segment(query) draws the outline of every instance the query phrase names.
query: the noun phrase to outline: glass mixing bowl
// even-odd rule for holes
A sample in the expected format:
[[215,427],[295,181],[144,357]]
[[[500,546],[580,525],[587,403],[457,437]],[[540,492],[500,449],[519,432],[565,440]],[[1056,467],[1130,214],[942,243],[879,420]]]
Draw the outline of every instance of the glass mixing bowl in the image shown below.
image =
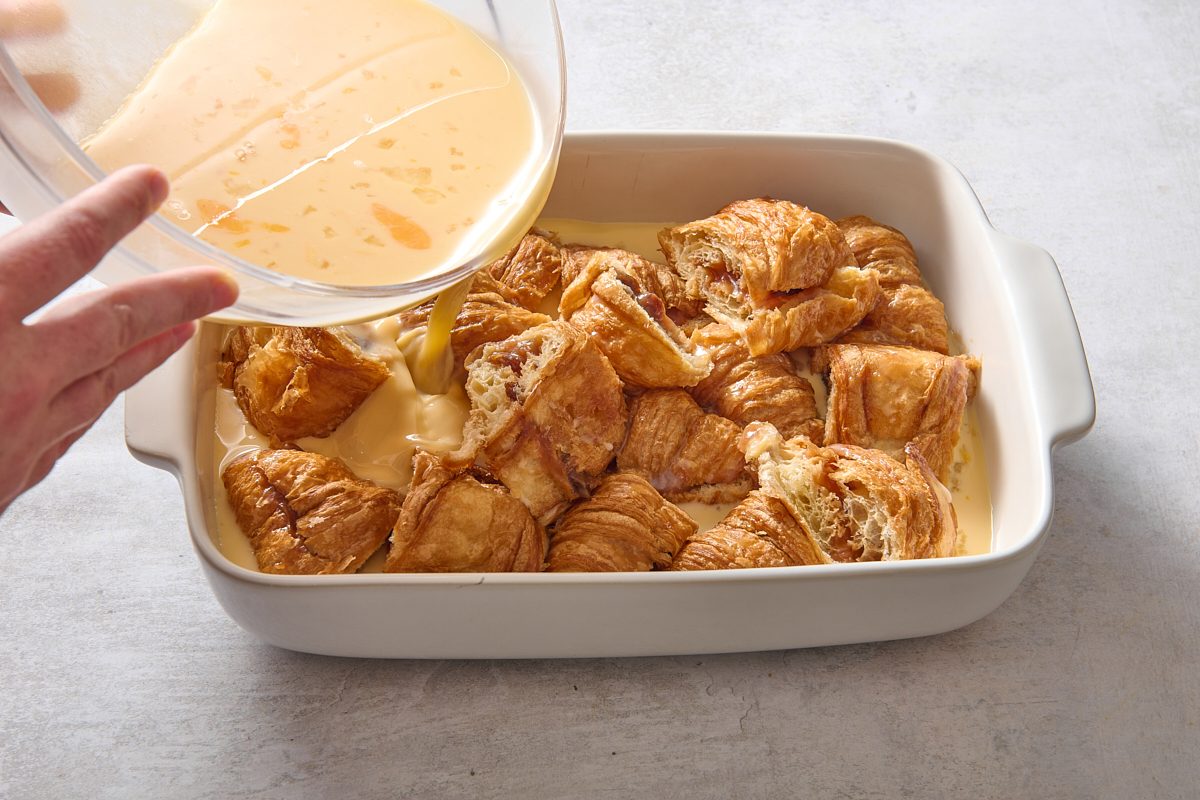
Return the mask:
[[[35,217],[99,181],[105,174],[77,145],[100,126],[135,89],[165,51],[195,25],[215,0],[104,0],[59,0],[66,23],[28,26],[27,30],[0,43],[0,199],[20,220]],[[204,263],[228,268],[242,287],[238,304],[212,317],[218,321],[302,325],[325,325],[375,318],[416,303],[469,276],[491,257],[500,241],[481,246],[471,258],[422,280],[379,286],[341,286],[289,276],[248,263],[202,241],[157,215],[130,235],[96,269],[93,276],[110,285],[175,268]],[[503,52],[524,80],[534,107],[536,168],[548,189],[556,167],[562,137],[565,101],[565,78],[561,34],[554,0],[526,0],[520,3],[495,3],[491,0],[430,0],[460,19]],[[501,240],[516,241],[528,220],[528,203],[513,197],[511,218],[501,222]]]

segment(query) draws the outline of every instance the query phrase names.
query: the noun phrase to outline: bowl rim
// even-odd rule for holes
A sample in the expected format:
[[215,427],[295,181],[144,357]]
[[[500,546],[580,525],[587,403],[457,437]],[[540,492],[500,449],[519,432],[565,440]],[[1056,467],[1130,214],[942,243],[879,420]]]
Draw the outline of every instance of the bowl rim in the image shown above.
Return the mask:
[[[850,579],[926,572],[944,575],[977,572],[1025,560],[1040,547],[1050,528],[1054,509],[1053,452],[1058,445],[1082,438],[1095,422],[1094,390],[1089,375],[1086,389],[1092,400],[1090,416],[1081,426],[1049,433],[1035,402],[1030,412],[1038,423],[1038,461],[1044,480],[1038,484],[1040,501],[1028,531],[1009,547],[981,554],[918,560],[685,572],[543,573],[359,573],[344,575],[272,575],[238,566],[221,554],[206,527],[193,440],[190,452],[179,454],[183,442],[173,441],[175,451],[166,456],[154,455],[129,442],[130,450],[141,461],[175,474],[184,496],[189,532],[195,550],[208,566],[238,583],[285,588],[350,588],[409,586],[460,587],[486,585],[511,586],[590,585],[625,586],[684,583],[728,583]],[[563,144],[575,149],[594,145],[636,147],[642,142],[657,150],[742,145],[753,142],[797,143],[808,149],[820,149],[890,151],[918,158],[947,173],[971,201],[971,214],[981,223],[990,242],[1013,239],[995,229],[964,174],[946,160],[917,145],[881,137],[819,133],[702,131],[698,130],[597,130],[565,133]],[[195,371],[195,338],[181,353],[182,360],[171,374]],[[194,407],[197,394],[193,381],[177,379],[166,385],[166,391],[187,392]],[[195,420],[191,420],[191,439],[196,435]],[[126,414],[127,437],[131,416]]]

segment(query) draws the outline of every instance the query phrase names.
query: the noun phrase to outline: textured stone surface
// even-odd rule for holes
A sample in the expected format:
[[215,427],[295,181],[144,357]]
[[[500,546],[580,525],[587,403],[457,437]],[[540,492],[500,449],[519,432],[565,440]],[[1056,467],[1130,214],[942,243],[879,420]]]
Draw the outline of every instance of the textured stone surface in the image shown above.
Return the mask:
[[1200,393],[1195,357],[1200,211],[1200,6],[1185,2],[789,3],[559,0],[569,48],[572,129],[695,128],[841,132],[904,138],[947,157],[967,174],[997,228],[1047,247],[1058,259],[1088,347],[1099,401],[1096,430],[1055,457],[1057,506],[1053,532],[1028,578],[1002,609],[967,629],[923,640],[752,655],[573,662],[364,662],[297,655],[258,644],[226,618],[208,591],[186,539],[180,498],[171,478],[135,463],[123,448],[119,407],[71,451],[46,483],[15,504],[0,522],[0,796],[13,798],[525,797],[1114,797],[1193,797],[1199,782],[1200,650],[1200,434],[1191,400]]

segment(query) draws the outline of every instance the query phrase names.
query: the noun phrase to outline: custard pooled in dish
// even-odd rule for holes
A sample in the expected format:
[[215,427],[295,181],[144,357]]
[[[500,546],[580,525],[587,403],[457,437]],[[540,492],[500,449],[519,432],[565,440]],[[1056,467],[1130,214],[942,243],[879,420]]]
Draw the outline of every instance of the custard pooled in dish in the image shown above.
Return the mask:
[[675,276],[663,265],[654,264],[634,254],[614,249],[598,249],[576,253],[582,264],[578,274],[564,290],[559,306],[560,318],[587,332],[608,358],[622,380],[631,385],[645,388],[691,386],[705,377],[712,367],[707,352],[696,348],[670,317],[667,303],[673,301],[672,283],[676,284],[674,293],[682,296],[682,287]]
[[341,461],[298,450],[261,450],[245,454],[229,463],[221,475],[239,525],[248,537],[261,572],[281,574],[333,574],[354,572],[384,543],[402,508],[398,493],[357,478]]
[[478,470],[454,470],[435,455],[419,451],[414,456],[412,485],[404,501],[391,538],[391,546],[385,568],[389,572],[523,572],[540,571],[546,551],[546,534],[523,504],[512,496],[503,485]]
[[906,345],[944,354],[948,354],[948,327],[943,303],[924,286],[914,249],[902,232],[864,216],[853,216],[837,222],[858,262],[863,268],[872,268],[879,272],[882,298],[858,325],[840,337],[839,342],[868,343]]
[[635,398],[631,405],[629,430],[617,459],[618,469],[644,475],[654,487],[669,499],[678,502],[728,503],[741,499],[752,487],[738,444],[742,427],[718,414],[706,414],[687,392],[678,389],[649,391]]
[[761,198],[731,203],[712,217],[663,230],[658,238],[670,264],[685,281],[689,295],[706,300],[705,312],[743,341],[752,355],[770,354],[827,343],[859,322],[880,300],[879,272],[860,269],[838,226],[826,217],[789,201]]
[[836,562],[895,560],[948,556],[952,555],[958,526],[949,493],[933,473],[916,447],[906,446],[904,463],[881,451],[841,444],[819,447],[803,436],[785,441],[769,423],[752,423],[746,430],[743,442],[749,462],[757,466],[761,491],[780,500],[811,535],[826,558]]
[[686,538],[697,530],[696,523],[677,507],[666,500],[641,476],[618,472],[606,477],[588,499],[582,500],[559,519],[552,532],[546,570],[554,572],[577,571],[644,571],[667,568]]
[[688,538],[670,566],[673,571],[709,570],[812,565],[829,562],[805,525],[795,519],[785,504],[765,492],[756,490],[730,511],[720,523],[712,529],[694,534]]
[[625,432],[626,406],[619,378],[607,358],[584,332],[564,322],[554,320],[498,342],[482,345],[468,364],[466,390],[472,406],[464,432],[463,447],[452,457],[457,464],[477,463],[498,477],[541,523],[547,523],[599,481],[614,456]]
[[342,329],[272,327],[238,327],[228,337],[221,361],[222,382],[234,392],[239,405],[249,421],[276,444],[290,443],[305,437],[321,437],[333,432],[391,373],[383,361],[367,353]]
[[876,448],[900,459],[911,442],[942,481],[948,477],[966,403],[974,396],[980,366],[978,359],[965,356],[952,357],[906,347],[846,344],[825,346],[817,350],[813,360],[814,371],[828,373],[829,398],[824,441]]

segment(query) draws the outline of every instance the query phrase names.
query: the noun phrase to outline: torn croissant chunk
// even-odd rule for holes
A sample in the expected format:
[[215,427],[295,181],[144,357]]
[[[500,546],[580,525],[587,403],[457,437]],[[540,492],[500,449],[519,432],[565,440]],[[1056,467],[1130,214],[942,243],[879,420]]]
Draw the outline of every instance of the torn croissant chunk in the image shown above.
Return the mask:
[[220,367],[225,385],[232,389],[240,407],[252,424],[276,444],[289,443],[305,437],[329,436],[391,374],[386,362],[365,352],[349,334],[338,328],[238,327],[231,332],[224,347]]
[[654,264],[634,254],[614,249],[590,250],[578,274],[564,290],[559,309],[561,318],[588,333],[609,359],[620,377],[629,384],[646,388],[690,386],[705,377],[711,368],[708,353],[696,348],[670,317],[667,302],[657,292],[662,291],[671,298],[670,283],[679,279],[664,266]]
[[826,444],[841,443],[879,449],[901,459],[909,442],[916,446],[940,480],[946,480],[952,464],[964,410],[977,388],[981,362],[972,356],[946,356],[930,351],[887,345],[837,344],[816,349],[812,362],[815,371],[827,373],[828,405],[824,440]]
[[558,241],[554,234],[536,228],[531,230],[511,249],[503,256],[484,267],[476,277],[471,292],[494,292],[503,296],[505,300],[529,310],[536,310],[542,302],[559,284],[563,260]]
[[709,530],[692,534],[683,545],[669,568],[674,571],[709,570],[811,565],[829,562],[806,527],[795,519],[781,501],[757,489],[731,510],[718,525]]
[[419,450],[413,458],[413,481],[395,524],[385,570],[389,572],[528,572],[541,570],[546,550],[546,534],[523,504],[511,495],[505,487],[478,469],[456,470],[446,465],[438,456]]
[[[502,340],[533,327],[550,321],[550,317],[510,302],[496,292],[471,292],[465,299],[451,330],[450,341],[455,367],[462,367],[473,350],[483,344]],[[414,308],[401,312],[399,318],[401,328],[407,330],[428,326],[434,303],[430,301]]]
[[837,222],[858,262],[863,268],[873,268],[879,272],[882,298],[858,325],[839,337],[838,342],[891,344],[906,345],[944,354],[948,353],[948,328],[944,305],[924,284],[914,248],[902,232],[862,215],[842,219]]
[[554,572],[577,571],[643,571],[666,568],[689,535],[695,532],[696,524],[685,512],[666,500],[642,477],[625,472],[606,476],[590,497],[577,503],[558,520],[552,531],[546,570]]
[[916,447],[906,446],[904,463],[878,450],[839,444],[821,448],[802,436],[785,441],[769,423],[753,423],[746,428],[742,442],[748,461],[757,466],[761,490],[781,501],[796,520],[806,527],[824,554],[832,561],[845,562],[914,559],[952,555],[957,534],[957,521],[948,490],[937,479]]
[[625,435],[626,406],[620,380],[609,361],[585,333],[567,323],[555,320],[477,349],[468,363],[466,390],[471,406],[461,448],[449,457],[455,466],[476,462],[500,479],[543,525],[550,523],[565,507],[599,481]]
[[283,574],[330,574],[354,572],[384,543],[401,509],[400,494],[356,477],[340,460],[298,450],[262,450],[246,453],[228,464],[222,472],[222,479],[238,523],[250,542],[261,572]]
[[813,387],[806,378],[796,374],[788,357],[781,354],[753,357],[739,340],[714,343],[708,350],[714,367],[709,375],[688,391],[701,406],[743,426],[753,421],[769,421],[787,437],[803,434],[818,440],[823,437],[824,421],[819,418]]
[[738,443],[742,427],[718,414],[706,414],[687,392],[677,389],[648,391],[632,400],[629,431],[617,458],[618,469],[643,475],[656,489],[675,502],[691,501],[712,503],[733,502],[742,498],[753,488]]

